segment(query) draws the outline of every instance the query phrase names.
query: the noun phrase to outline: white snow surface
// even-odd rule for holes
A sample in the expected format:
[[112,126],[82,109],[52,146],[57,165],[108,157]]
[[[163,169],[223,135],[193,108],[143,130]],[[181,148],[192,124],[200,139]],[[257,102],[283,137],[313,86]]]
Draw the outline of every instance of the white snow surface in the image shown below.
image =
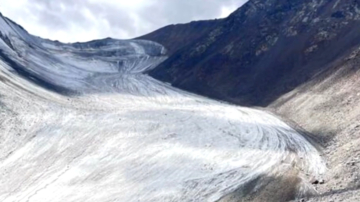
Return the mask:
[[[85,201],[89,202],[186,201],[215,201],[241,187],[259,176],[265,176],[282,166],[297,167],[305,174],[318,177],[325,173],[326,167],[317,150],[300,134],[279,119],[263,111],[227,104],[178,90],[143,73],[166,59],[163,46],[153,42],[132,40],[124,41],[110,39],[80,44],[63,44],[39,39],[26,41],[33,36],[23,37],[13,33],[11,38],[12,48],[0,38],[0,48],[11,60],[15,61],[35,77],[54,85],[70,90],[73,94],[61,94],[48,90],[30,79],[16,73],[12,64],[4,60],[0,61],[0,202],[72,202]],[[0,16],[0,31],[7,34],[13,32]]]

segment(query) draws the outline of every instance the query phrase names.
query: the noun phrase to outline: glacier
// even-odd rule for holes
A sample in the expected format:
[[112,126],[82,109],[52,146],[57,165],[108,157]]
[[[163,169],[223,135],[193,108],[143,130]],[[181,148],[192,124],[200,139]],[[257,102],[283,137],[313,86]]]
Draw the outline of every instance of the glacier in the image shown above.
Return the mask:
[[146,72],[154,68],[167,58],[166,50],[161,44],[143,40],[118,40],[110,38],[83,43],[66,44],[33,36],[4,16],[0,16],[0,202],[22,202],[133,201],[217,201],[257,180],[253,190],[261,189],[266,177],[278,177],[295,170],[294,176],[305,180],[297,185],[300,194],[311,187],[303,176],[319,178],[326,172],[326,166],[317,147],[302,134],[271,113],[260,110],[237,106],[203,97],[183,91],[149,77]]

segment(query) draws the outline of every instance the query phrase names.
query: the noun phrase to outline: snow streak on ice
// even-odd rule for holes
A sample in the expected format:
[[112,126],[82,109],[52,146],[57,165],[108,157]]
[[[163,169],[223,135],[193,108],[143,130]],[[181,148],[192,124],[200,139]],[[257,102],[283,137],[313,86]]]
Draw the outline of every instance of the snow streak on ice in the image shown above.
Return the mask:
[[[325,171],[325,166],[317,150],[300,134],[279,119],[262,111],[230,105],[184,92],[151,78],[144,73],[166,59],[164,48],[159,44],[148,41],[124,41],[107,39],[85,43],[67,44],[45,40],[29,35],[22,29],[5,18],[0,17],[0,117],[0,201],[7,202],[22,201],[26,202],[131,201],[216,201],[224,196],[241,188],[252,180],[269,176],[280,176],[288,170],[298,170],[299,176],[303,174],[318,177]],[[261,189],[261,179],[256,186]]]

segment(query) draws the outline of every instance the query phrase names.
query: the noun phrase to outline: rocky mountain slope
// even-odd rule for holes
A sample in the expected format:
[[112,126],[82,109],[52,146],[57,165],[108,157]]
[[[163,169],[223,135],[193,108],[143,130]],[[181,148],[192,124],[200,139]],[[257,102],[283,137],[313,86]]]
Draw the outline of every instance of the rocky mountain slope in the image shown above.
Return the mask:
[[360,2],[349,0],[331,0],[327,1],[317,0],[273,0],[265,1],[251,0],[219,24],[216,28],[172,55],[157,68],[151,71],[150,75],[158,79],[169,82],[178,87],[207,96],[243,105],[262,106],[269,110],[281,115],[290,122],[295,122],[315,136],[320,141],[324,148],[324,156],[327,160],[329,171],[325,179],[325,184],[318,185],[319,196],[308,200],[313,201],[359,201],[360,155],[359,149],[360,137],[360,108],[358,104],[360,100],[360,74],[359,70],[360,58]]
[[150,73],[155,78],[172,83],[174,86],[198,93],[244,105],[266,106],[279,97],[327,70],[339,58],[343,58],[359,45],[360,38],[359,34],[360,28],[358,21],[360,17],[359,5],[358,1],[346,0],[340,1],[334,0],[330,1],[296,0],[275,0],[263,1],[251,0],[198,40],[194,41],[184,49],[176,52],[164,63]]

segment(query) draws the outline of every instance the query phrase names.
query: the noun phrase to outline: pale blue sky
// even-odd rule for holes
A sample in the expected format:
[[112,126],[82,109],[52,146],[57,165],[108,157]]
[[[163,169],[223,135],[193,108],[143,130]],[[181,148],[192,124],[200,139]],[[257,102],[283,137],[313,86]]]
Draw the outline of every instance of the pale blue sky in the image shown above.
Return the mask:
[[86,41],[108,37],[123,39],[133,38],[142,35],[169,24],[184,23],[194,20],[211,19],[225,17],[243,4],[247,0],[18,0],[12,1],[4,0],[0,0],[0,10],[3,14],[21,25],[32,34],[42,37],[65,42]]

